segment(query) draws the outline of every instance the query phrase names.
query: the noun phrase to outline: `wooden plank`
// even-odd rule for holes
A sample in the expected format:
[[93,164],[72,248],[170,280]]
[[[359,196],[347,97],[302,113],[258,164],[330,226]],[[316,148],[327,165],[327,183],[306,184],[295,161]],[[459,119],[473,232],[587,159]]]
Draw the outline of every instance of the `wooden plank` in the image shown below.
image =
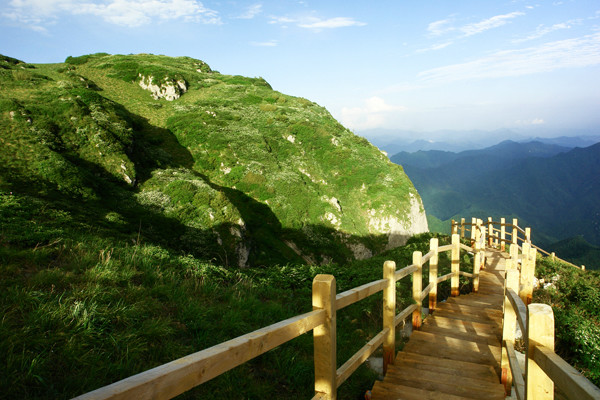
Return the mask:
[[444,359],[432,356],[406,352],[398,352],[396,359],[397,362],[414,362],[415,368],[422,369],[431,369],[435,371],[447,373],[451,375],[464,375],[496,383],[500,381],[495,371],[491,366],[487,365],[461,361]]
[[512,380],[512,384],[515,388],[517,400],[525,400],[525,385],[523,377],[523,372],[520,367],[519,363],[516,356],[513,343],[509,341],[505,343],[508,359],[511,371]]
[[463,332],[459,332],[454,329],[451,329],[428,324],[426,320],[421,329],[422,332],[426,332],[434,334],[441,336],[453,337],[458,339],[472,341],[472,342],[489,344],[499,346],[500,344],[499,338],[497,334],[489,333],[481,333]]
[[507,297],[512,305],[513,309],[516,314],[516,318],[522,333],[525,332],[526,324],[527,307],[526,306],[513,289],[507,289]]
[[436,312],[436,316],[440,316],[459,320],[479,323],[483,324],[487,324],[494,328],[501,329],[501,320],[492,319],[482,316],[478,316],[468,315],[460,313],[450,312],[452,311],[438,309]]
[[530,304],[528,307],[527,326],[528,348],[527,354],[526,373],[525,386],[526,384],[526,398],[529,400],[549,400],[553,398],[554,388],[554,383],[534,360],[535,347],[541,345],[546,346],[549,350],[554,351],[554,316],[551,306],[544,304]]
[[395,331],[396,293],[396,282],[394,279],[396,265],[394,261],[385,261],[383,268],[383,276],[387,283],[383,293],[383,326],[386,333],[383,338],[383,373],[386,373],[388,364],[393,364],[395,355],[396,346],[395,341],[396,335]]
[[475,399],[479,399],[483,398],[493,400],[504,400],[504,387],[500,384],[463,377],[459,379],[452,375],[434,372],[426,372],[419,370],[410,369],[394,369],[389,371],[389,377],[386,377],[389,383],[415,387],[431,391],[437,391],[453,395]]
[[469,321],[466,321],[434,315],[427,317],[426,322],[427,326],[443,329],[452,330],[458,333],[472,334],[487,337],[495,337],[500,339],[501,335],[499,331],[496,327],[489,324],[481,324]]
[[429,391],[408,386],[387,384],[386,382],[377,381],[373,387],[371,399],[374,400],[390,400],[394,399],[403,400],[464,400],[468,398],[435,391]]
[[340,385],[347,380],[350,375],[371,356],[376,349],[383,344],[384,338],[390,330],[386,328],[378,334],[365,345],[337,370],[336,377],[336,385],[339,389]]
[[489,365],[492,365],[498,373],[499,368],[501,349],[499,346],[494,346],[487,344],[478,343],[447,337],[438,337],[434,334],[429,334],[425,332],[417,331],[412,333],[410,340],[403,349],[402,351],[428,355],[433,354],[441,358],[451,359]]
[[337,355],[337,351],[336,340],[337,336],[336,309],[335,305],[336,299],[336,280],[332,275],[320,274],[313,279],[312,292],[312,302],[313,310],[321,310],[325,311],[327,317],[323,323],[313,329],[313,342],[314,372],[315,376],[314,387],[315,393],[324,393],[328,399],[335,400],[337,395],[336,377]]
[[407,307],[395,317],[395,325],[397,326],[402,322],[415,311],[418,307],[416,304],[413,304]]
[[325,322],[327,315],[324,310],[316,310],[280,322],[198,352],[192,354],[154,368],[77,397],[76,400],[123,399],[170,399],[233,368],[317,327]]
[[501,310],[495,307],[491,307],[487,308],[476,306],[472,306],[468,303],[443,303],[440,307],[440,309],[453,311],[458,312],[463,312],[467,314],[474,315],[485,315],[491,318],[503,318],[503,314]]
[[439,246],[438,251],[440,253],[453,250],[452,249],[452,245],[451,244],[449,245]]
[[600,389],[582,375],[552,350],[544,346],[535,346],[533,359],[548,376],[554,381],[555,385],[571,399],[579,399],[583,400],[600,399]]
[[411,265],[406,267],[395,272],[395,281],[397,281],[411,274],[415,271],[421,267],[417,265]]
[[383,279],[368,283],[346,291],[341,293],[336,296],[336,310],[339,310],[347,306],[359,301],[383,290],[387,283],[387,279]]

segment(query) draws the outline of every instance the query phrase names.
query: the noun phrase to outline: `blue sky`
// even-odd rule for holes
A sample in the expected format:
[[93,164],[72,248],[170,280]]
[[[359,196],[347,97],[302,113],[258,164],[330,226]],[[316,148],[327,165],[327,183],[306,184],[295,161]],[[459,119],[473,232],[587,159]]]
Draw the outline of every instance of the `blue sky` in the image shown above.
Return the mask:
[[461,130],[535,129],[542,137],[575,130],[600,132],[600,2],[595,0],[531,1],[512,0],[500,1],[286,1],[104,0],[0,0],[0,53],[34,63],[61,62],[67,57],[99,52],[117,54],[148,53],[199,58],[222,73],[264,77],[277,91],[307,98],[324,106],[344,125],[355,131],[378,128],[429,132],[446,129]]

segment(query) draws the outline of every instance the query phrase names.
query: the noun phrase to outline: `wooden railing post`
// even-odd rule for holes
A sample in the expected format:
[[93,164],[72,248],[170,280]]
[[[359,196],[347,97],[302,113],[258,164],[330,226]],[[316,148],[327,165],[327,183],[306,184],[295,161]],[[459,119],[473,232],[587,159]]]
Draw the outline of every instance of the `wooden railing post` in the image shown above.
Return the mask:
[[481,244],[477,241],[474,246],[473,279],[473,292],[478,294],[479,284],[479,277],[482,261],[482,257]]
[[417,309],[413,311],[412,320],[413,329],[416,330],[420,329],[421,325],[422,305],[421,295],[422,291],[422,253],[419,251],[414,251],[413,254],[413,265],[417,265],[419,268],[413,272],[412,276],[413,284],[413,298],[417,305]]
[[458,232],[458,227],[456,222],[453,218],[451,221],[451,234],[459,233]]
[[383,278],[388,280],[383,292],[383,325],[384,331],[387,327],[389,329],[384,338],[383,347],[383,351],[384,355],[383,360],[383,370],[385,376],[389,364],[394,364],[396,344],[395,343],[395,324],[396,302],[396,283],[394,275],[396,268],[396,263],[393,261],[385,261],[383,268]]
[[521,261],[520,274],[520,284],[519,288],[517,292],[523,303],[528,304],[526,294],[525,294],[529,279],[533,280],[532,272],[530,265],[531,264],[530,255],[531,245],[527,242],[523,242],[522,247]]
[[530,227],[526,227],[525,230],[525,240],[529,243],[531,244],[531,229]]
[[475,231],[476,233],[476,227],[478,224],[478,219],[477,219],[473,217],[471,221],[471,243],[473,243],[476,238]]
[[512,233],[511,242],[515,244],[518,244],[518,228],[517,230],[518,225],[518,221],[517,219],[513,219],[512,225],[513,225]]
[[513,243],[511,243],[509,251],[510,253],[510,255],[514,268],[518,268],[518,262],[519,248],[517,244]]
[[326,399],[335,400],[337,396],[336,373],[337,366],[336,363],[336,282],[334,276],[330,275],[320,274],[314,278],[312,288],[312,298],[313,310],[325,309],[327,316],[325,323],[313,329],[314,349],[315,387],[315,392],[324,394]]
[[533,287],[533,283],[535,272],[536,261],[537,253],[537,249],[531,247],[528,251],[528,256],[529,257],[525,257],[526,252],[524,243],[523,252],[523,260],[527,258],[527,262],[522,264],[521,269],[521,285],[520,289],[519,296],[523,301],[526,305],[531,304],[532,300]]
[[494,230],[492,222],[493,221],[492,217],[488,217],[488,231],[487,229],[488,235],[488,246],[491,247],[494,245],[494,242],[497,246],[497,239],[494,240],[493,236]]
[[527,356],[525,385],[526,389],[526,399],[531,400],[545,400],[554,398],[554,383],[536,363],[533,358],[534,356],[534,349],[536,345],[541,345],[545,346],[551,350],[554,350],[554,317],[551,306],[544,304],[531,304],[528,306],[527,329]]
[[461,218],[460,233],[460,238],[464,238],[465,236],[465,218]]
[[452,239],[451,262],[451,296],[455,297],[459,295],[459,275],[460,267],[459,263],[460,255],[460,237],[457,235],[452,235]]
[[517,293],[519,284],[519,273],[511,263],[507,263],[505,274],[504,307],[502,342],[501,370],[502,372],[501,381],[504,385],[506,394],[510,394],[512,383],[512,375],[509,363],[508,354],[505,345],[506,341],[514,344],[516,327],[516,313],[508,297],[508,289],[512,289]]
[[433,283],[433,286],[429,294],[429,306],[430,314],[436,308],[437,302],[437,289],[438,267],[438,252],[439,242],[438,238],[430,238],[430,250],[433,254],[429,261],[429,284]]
[[506,231],[505,222],[506,222],[505,218],[501,218],[501,225],[500,229],[501,229],[500,233],[501,237],[500,247],[501,251],[505,251],[505,247]]

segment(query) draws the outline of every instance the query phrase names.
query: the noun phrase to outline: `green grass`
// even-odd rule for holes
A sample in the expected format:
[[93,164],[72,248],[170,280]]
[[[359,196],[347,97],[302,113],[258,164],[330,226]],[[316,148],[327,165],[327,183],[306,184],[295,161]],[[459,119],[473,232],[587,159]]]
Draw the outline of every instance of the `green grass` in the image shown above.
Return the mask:
[[549,257],[539,258],[536,268],[536,276],[548,283],[555,282],[545,289],[540,288],[534,291],[533,301],[551,305],[554,313],[556,338],[555,348],[557,353],[579,370],[596,385],[600,387],[600,290],[600,271],[583,271],[558,261],[552,261]]
[[[381,277],[383,257],[355,263],[349,243],[380,254],[389,240],[384,232],[369,229],[370,214],[405,219],[403,211],[417,194],[405,175],[374,147],[345,129],[323,108],[307,100],[275,92],[264,79],[221,75],[199,60],[149,55],[124,56],[101,53],[66,59],[65,63],[30,65],[8,57],[0,57],[0,247],[0,358],[0,393],[9,398],[69,398],[311,309],[311,281],[317,273],[335,273],[341,291]],[[310,398],[313,385],[312,337],[307,334],[186,394],[183,398]],[[376,296],[339,312],[339,361],[345,361],[381,329],[381,296]],[[156,100],[136,83],[140,75],[185,80],[189,90],[177,101]],[[375,375],[364,366],[340,390],[341,398],[354,398],[372,385]],[[409,264],[411,249],[423,244],[418,240],[405,249],[387,254]],[[410,302],[410,282],[403,282],[399,303]]]

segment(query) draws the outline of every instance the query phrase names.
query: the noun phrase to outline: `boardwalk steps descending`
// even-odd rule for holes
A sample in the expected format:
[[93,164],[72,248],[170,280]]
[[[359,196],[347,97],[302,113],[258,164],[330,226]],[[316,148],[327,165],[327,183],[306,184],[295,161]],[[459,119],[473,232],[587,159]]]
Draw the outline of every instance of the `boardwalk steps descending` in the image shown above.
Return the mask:
[[467,399],[505,399],[504,387],[500,382],[501,341],[502,337],[502,313],[505,260],[509,256],[496,250],[486,250],[486,268],[480,272],[480,281],[479,292],[450,298],[445,302],[439,304],[430,316],[425,319],[421,329],[412,333],[409,341],[397,355],[394,365],[390,365],[383,381],[377,381],[372,390],[372,399],[446,399],[450,400]]

